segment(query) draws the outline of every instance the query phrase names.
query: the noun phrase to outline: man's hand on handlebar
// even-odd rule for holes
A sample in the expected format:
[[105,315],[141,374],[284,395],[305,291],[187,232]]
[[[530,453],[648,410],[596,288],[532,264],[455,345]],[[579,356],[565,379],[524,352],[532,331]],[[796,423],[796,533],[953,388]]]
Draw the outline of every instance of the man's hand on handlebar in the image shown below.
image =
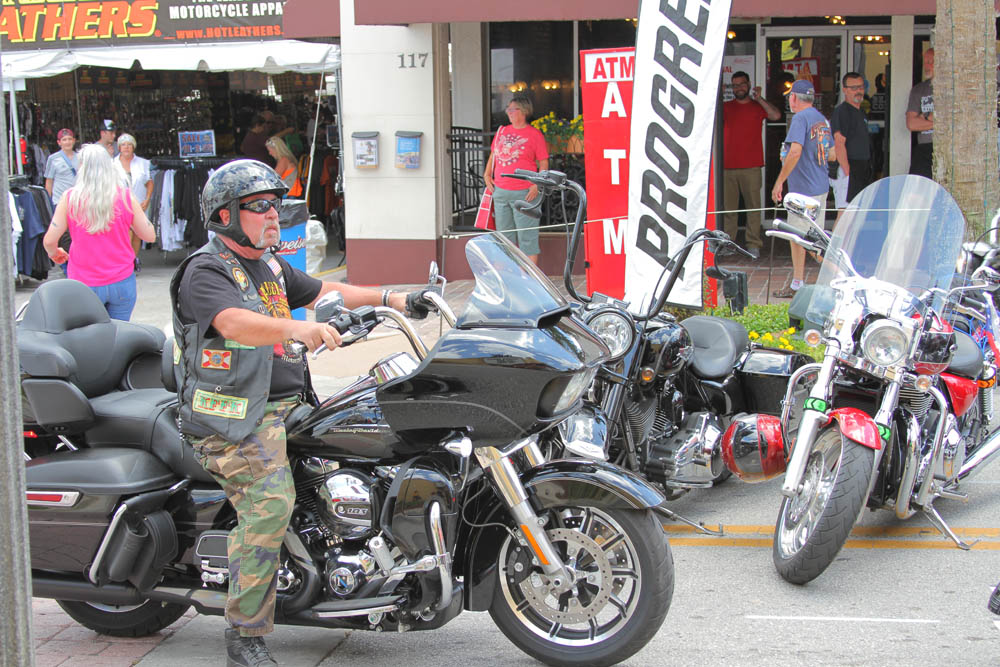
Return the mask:
[[335,328],[324,322],[313,322],[293,320],[293,333],[292,338],[304,344],[311,352],[323,345],[330,349],[341,346],[341,335]]
[[426,318],[433,308],[433,304],[424,297],[429,292],[433,292],[440,295],[441,291],[439,286],[421,288],[420,289],[405,295],[405,312],[408,317],[412,319],[419,320]]

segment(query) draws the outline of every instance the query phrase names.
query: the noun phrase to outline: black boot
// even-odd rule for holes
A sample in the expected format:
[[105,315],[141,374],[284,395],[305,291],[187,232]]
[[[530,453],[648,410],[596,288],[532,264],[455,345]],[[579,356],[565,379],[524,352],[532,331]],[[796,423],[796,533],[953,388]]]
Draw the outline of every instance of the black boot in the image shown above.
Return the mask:
[[227,655],[227,667],[266,667],[279,664],[271,656],[262,638],[258,637],[241,637],[237,628],[228,628],[225,632]]

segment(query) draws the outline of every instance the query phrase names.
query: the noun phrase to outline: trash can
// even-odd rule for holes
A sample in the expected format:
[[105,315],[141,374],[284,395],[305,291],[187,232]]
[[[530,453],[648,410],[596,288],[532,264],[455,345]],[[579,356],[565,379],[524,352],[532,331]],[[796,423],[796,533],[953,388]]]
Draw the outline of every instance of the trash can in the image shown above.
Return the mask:
[[[305,201],[297,199],[287,199],[283,201],[279,216],[281,231],[281,237],[280,246],[277,254],[287,261],[290,266],[306,272],[306,227],[309,220],[309,212]],[[298,308],[292,311],[292,318],[299,320],[306,320],[305,308]]]

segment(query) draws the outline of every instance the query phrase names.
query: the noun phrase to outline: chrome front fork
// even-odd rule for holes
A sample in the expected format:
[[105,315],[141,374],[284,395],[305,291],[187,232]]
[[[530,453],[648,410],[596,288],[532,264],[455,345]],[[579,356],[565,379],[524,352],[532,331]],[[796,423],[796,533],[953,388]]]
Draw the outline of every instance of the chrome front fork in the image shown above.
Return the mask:
[[[794,497],[799,493],[801,481],[812,445],[820,426],[827,422],[826,409],[820,411],[819,407],[828,406],[830,386],[837,361],[835,355],[827,354],[821,366],[802,415],[795,441],[792,445],[791,455],[787,465],[781,491],[786,497]],[[815,405],[818,401],[822,405]]]
[[552,583],[556,588],[564,588],[572,585],[574,577],[566,567],[558,553],[549,539],[544,527],[545,521],[537,516],[530,504],[528,497],[510,457],[513,452],[525,448],[529,449],[533,441],[522,446],[519,442],[505,452],[493,447],[482,447],[475,449],[475,454],[480,464],[492,479],[497,490],[506,504],[518,527],[517,536],[520,541],[533,552],[539,565],[547,576],[551,577]]

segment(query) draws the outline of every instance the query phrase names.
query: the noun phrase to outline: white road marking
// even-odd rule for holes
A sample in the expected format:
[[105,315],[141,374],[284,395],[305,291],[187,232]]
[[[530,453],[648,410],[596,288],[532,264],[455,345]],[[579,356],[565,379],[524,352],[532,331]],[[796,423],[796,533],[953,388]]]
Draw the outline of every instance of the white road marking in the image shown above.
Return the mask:
[[928,624],[935,624],[941,621],[933,619],[901,619],[889,618],[855,617],[813,616],[790,616],[768,615],[744,615],[748,620],[768,620],[801,621],[811,622],[815,621],[824,622],[852,622],[875,623],[905,623]]

